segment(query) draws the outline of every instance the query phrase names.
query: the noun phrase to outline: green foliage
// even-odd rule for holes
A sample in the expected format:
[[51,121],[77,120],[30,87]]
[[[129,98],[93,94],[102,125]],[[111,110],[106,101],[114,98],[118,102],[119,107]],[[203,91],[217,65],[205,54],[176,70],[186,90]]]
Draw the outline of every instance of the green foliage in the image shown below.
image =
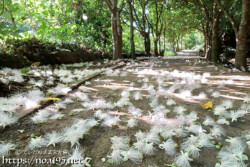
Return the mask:
[[26,74],[32,69],[29,67],[27,68],[22,68],[21,71],[22,74]]
[[166,53],[165,51],[165,56],[175,56],[175,53],[172,51],[167,51]]
[[203,46],[203,41],[202,43],[203,39],[202,34],[197,31],[193,31],[191,32],[184,37],[185,48],[188,49],[201,49]]

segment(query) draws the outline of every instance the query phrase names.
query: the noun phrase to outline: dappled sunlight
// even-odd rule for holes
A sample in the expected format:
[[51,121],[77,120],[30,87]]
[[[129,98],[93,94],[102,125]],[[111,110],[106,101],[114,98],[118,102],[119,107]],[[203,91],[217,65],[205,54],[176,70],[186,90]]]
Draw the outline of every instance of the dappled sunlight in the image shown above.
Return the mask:
[[229,99],[235,100],[239,100],[243,101],[244,99],[241,97],[234,96],[226,95],[219,95],[222,97]]
[[197,96],[183,97],[183,95],[176,93],[168,93],[168,97],[167,95],[165,98],[169,97],[174,98],[178,100],[184,101],[190,103],[196,103],[198,104],[202,102],[203,101],[207,100],[207,98]]
[[113,82],[115,80],[111,79],[96,79],[93,81],[98,82]]
[[133,87],[129,86],[129,84],[113,83],[111,83],[107,85],[106,84],[102,85],[97,85],[94,87],[102,88],[106,88],[114,90],[120,90],[118,89],[123,90],[128,90],[132,91],[145,90],[145,89]]
[[236,80],[243,81],[250,81],[250,76],[238,75],[230,75],[226,74],[224,75],[216,75],[208,77],[208,78],[213,79],[224,79],[231,80],[235,80],[238,81]]
[[128,114],[124,112],[116,111],[109,111],[108,113],[112,115],[119,116],[127,116]]
[[96,167],[203,167],[249,167],[250,151],[250,83],[248,49],[245,45],[249,42],[247,31],[237,31],[247,29],[249,25],[245,23],[249,9],[247,0],[240,1],[228,0],[179,0],[36,0],[0,0],[0,154],[1,166],[9,166],[16,163],[17,166],[50,166]]

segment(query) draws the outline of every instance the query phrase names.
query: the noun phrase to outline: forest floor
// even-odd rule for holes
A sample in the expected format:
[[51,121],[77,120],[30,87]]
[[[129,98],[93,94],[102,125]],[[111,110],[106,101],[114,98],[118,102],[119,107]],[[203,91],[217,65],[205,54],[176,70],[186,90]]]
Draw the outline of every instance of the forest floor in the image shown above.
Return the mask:
[[[112,151],[111,146],[111,138],[115,136],[127,136],[130,140],[130,146],[137,141],[135,135],[138,131],[147,132],[153,131],[155,127],[161,127],[161,119],[159,116],[161,111],[168,121],[175,119],[174,123],[179,122],[182,126],[189,127],[193,124],[202,126],[203,130],[207,133],[213,134],[212,127],[202,124],[208,115],[216,122],[220,118],[214,112],[215,107],[223,103],[228,100],[234,104],[229,109],[235,111],[242,107],[246,96],[250,94],[250,78],[249,73],[239,72],[219,66],[212,65],[204,61],[197,57],[192,57],[188,59],[162,59],[154,58],[135,62],[131,61],[127,62],[125,66],[121,68],[96,77],[83,86],[67,95],[68,97],[72,97],[78,92],[86,94],[91,101],[102,99],[113,104],[117,103],[123,96],[128,96],[130,104],[126,104],[109,109],[100,109],[105,113],[113,117],[119,116],[120,122],[105,127],[102,120],[98,126],[93,127],[79,142],[80,147],[84,149],[84,155],[91,158],[90,164],[94,167],[111,167],[115,166],[128,167],[163,167],[174,163],[174,159],[181,149],[181,144],[191,135],[199,135],[196,131],[197,129],[191,130],[183,129],[183,135],[177,135],[173,136],[173,140],[178,144],[175,155],[167,155],[164,150],[160,149],[158,145],[166,141],[158,131],[160,142],[153,143],[156,149],[154,155],[143,155],[142,163],[138,164],[131,161],[124,161],[118,165],[107,162],[108,158]],[[46,134],[53,131],[62,132],[63,128],[73,125],[76,119],[86,119],[95,118],[98,108],[90,109],[82,106],[83,101],[78,101],[73,98],[74,102],[65,108],[60,110],[61,113],[66,115],[61,119],[49,120],[44,123],[34,124],[31,119],[35,113],[24,118],[17,124],[12,125],[1,132],[0,137],[0,141],[11,141],[17,145],[16,151],[12,152],[8,157],[17,158],[27,158],[32,159],[36,158],[69,157],[69,154],[62,155],[40,154],[39,151],[44,150],[67,151],[70,155],[75,147],[71,147],[70,143],[59,143],[54,147],[51,145],[47,147],[37,148],[27,154],[23,152],[31,140],[30,135],[34,133],[38,136]],[[215,144],[221,143],[222,148],[230,144],[225,141],[228,137],[244,136],[250,129],[250,115],[245,115],[232,122],[229,115],[227,118],[231,125],[219,125],[225,133],[214,137],[211,141]],[[216,156],[221,149],[200,147],[199,157],[192,157],[191,167],[212,167],[221,160]],[[178,108],[178,106],[183,106],[186,110],[183,114],[186,119],[191,112],[197,113],[197,119],[194,118],[193,122],[188,125],[181,118]],[[138,125],[131,128],[127,126],[127,123],[132,117],[138,121]],[[213,105],[212,109],[204,109],[200,104],[212,101]],[[134,92],[140,92],[142,98],[135,100]],[[168,99],[172,99],[177,103],[172,105],[166,104]],[[72,110],[81,108],[85,111],[72,113]],[[244,153],[250,158],[250,150],[247,148]],[[22,135],[18,130],[22,129],[26,131]],[[6,167],[9,165],[0,163],[0,166]],[[134,112],[142,112],[136,115]],[[103,157],[106,161],[102,162]],[[102,69],[98,67],[94,69]]]

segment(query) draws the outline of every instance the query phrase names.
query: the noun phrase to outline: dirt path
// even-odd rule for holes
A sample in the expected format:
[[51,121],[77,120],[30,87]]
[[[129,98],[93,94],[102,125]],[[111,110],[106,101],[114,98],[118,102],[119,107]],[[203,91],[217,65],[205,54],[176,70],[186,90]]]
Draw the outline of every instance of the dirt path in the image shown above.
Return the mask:
[[[102,99],[113,104],[117,103],[121,98],[122,91],[129,91],[129,99],[130,104],[110,109],[102,109],[104,113],[108,113],[111,116],[120,116],[120,123],[111,127],[102,126],[103,122],[102,120],[98,126],[91,128],[88,134],[83,137],[79,142],[80,146],[85,150],[84,155],[92,158],[90,164],[94,167],[110,167],[114,166],[129,167],[164,167],[164,164],[172,164],[174,158],[181,150],[180,146],[183,141],[192,134],[197,135],[191,132],[182,137],[173,136],[173,140],[178,144],[176,155],[168,155],[155,144],[156,151],[154,155],[144,155],[141,165],[128,160],[123,162],[119,165],[111,164],[107,162],[102,162],[102,158],[109,159],[106,157],[112,153],[110,138],[114,136],[128,136],[130,139],[130,146],[137,141],[135,135],[138,131],[147,132],[156,125],[162,123],[157,114],[162,111],[163,114],[170,119],[176,117],[175,107],[180,106],[186,108],[185,117],[192,112],[196,112],[199,119],[195,120],[195,125],[201,125],[208,133],[211,132],[211,127],[203,125],[206,116],[210,116],[215,121],[219,119],[212,112],[202,108],[200,104],[212,101],[215,107],[226,100],[233,100],[233,105],[230,110],[236,111],[244,104],[244,97],[250,94],[250,78],[249,73],[234,72],[223,67],[211,65],[206,62],[195,58],[186,60],[174,59],[154,59],[140,62],[140,63],[131,62],[121,69],[113,71],[92,80],[84,86],[69,95],[75,101],[72,104],[68,104],[66,109],[61,109],[60,112],[65,115],[62,119],[54,120],[49,120],[45,123],[37,124],[32,123],[32,115],[22,120],[18,125],[14,125],[3,132],[0,136],[0,141],[11,141],[19,146],[15,150],[24,150],[31,140],[29,136],[33,133],[43,137],[46,133],[54,131],[62,132],[62,129],[73,124],[76,119],[86,119],[93,118],[98,109],[87,109],[83,107],[84,101],[77,101],[74,97],[75,94],[80,93],[86,94],[91,101]],[[224,141],[229,137],[242,136],[245,132],[250,130],[250,115],[245,115],[229,125],[220,125],[226,133],[220,138],[213,139],[216,143],[221,142],[223,147],[229,144]],[[194,158],[190,166],[197,167],[211,167],[220,162],[217,156],[219,149],[214,148],[210,149],[203,147],[198,158]],[[42,155],[32,152],[32,155],[17,155],[19,152],[12,152],[9,157],[16,158],[24,158],[41,157],[45,158],[58,157],[68,157],[68,155]],[[44,147],[34,150],[55,150],[59,151],[66,150],[71,153],[73,149],[69,143],[60,143],[55,146]],[[138,127],[127,128],[127,121],[135,116],[130,111],[134,108],[141,110],[142,114],[136,118],[138,121]],[[135,100],[133,94],[139,91],[142,95],[142,99]],[[169,107],[166,103],[168,99],[173,99],[177,104]],[[84,111],[72,114],[72,109],[84,109]],[[220,92],[219,97],[212,97],[213,92]],[[250,158],[250,150],[246,149],[245,154]],[[24,134],[20,134],[17,130],[25,129]],[[167,140],[160,136],[160,143]],[[164,109],[156,108],[163,105]],[[154,99],[159,99],[153,104]],[[9,166],[0,164],[0,166]],[[169,109],[169,112],[164,112]]]

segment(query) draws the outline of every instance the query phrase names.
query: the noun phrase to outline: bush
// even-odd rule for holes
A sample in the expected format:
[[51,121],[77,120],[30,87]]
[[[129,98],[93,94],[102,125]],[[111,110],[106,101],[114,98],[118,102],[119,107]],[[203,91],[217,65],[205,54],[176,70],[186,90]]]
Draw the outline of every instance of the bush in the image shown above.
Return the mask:
[[165,56],[175,56],[175,53],[172,51],[167,51],[165,54]]

